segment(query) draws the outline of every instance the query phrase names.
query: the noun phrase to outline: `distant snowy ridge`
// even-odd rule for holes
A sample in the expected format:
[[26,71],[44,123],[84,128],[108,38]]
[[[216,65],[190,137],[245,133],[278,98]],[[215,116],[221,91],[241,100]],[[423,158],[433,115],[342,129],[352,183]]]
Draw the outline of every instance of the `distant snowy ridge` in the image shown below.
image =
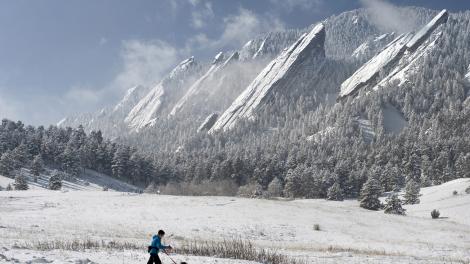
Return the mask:
[[[192,57],[183,61],[179,64],[160,82],[144,97],[133,107],[126,117],[124,121],[128,124],[130,128],[136,131],[152,123],[156,117],[162,106],[165,102],[165,97],[168,92],[176,92],[174,89],[181,88],[185,83],[185,78],[197,67],[197,63],[195,62],[194,57]],[[167,90],[172,89],[172,91]]]
[[297,70],[301,70],[302,64],[307,59],[312,56],[325,57],[324,51],[325,31],[324,25],[321,23],[316,26],[307,34],[302,35],[297,42],[283,52],[263,69],[255,79],[221,116],[214,125],[209,132],[211,133],[218,130],[226,130],[232,128],[239,119],[244,118],[249,118],[253,117],[253,113],[273,89],[280,88],[288,89],[287,82],[298,74]]
[[368,61],[361,67],[349,78],[342,83],[339,98],[354,94],[360,89],[373,83],[381,71],[386,71],[390,68],[404,56],[414,57],[413,56],[419,57],[420,54],[413,53],[418,51],[422,43],[424,43],[438,26],[446,22],[448,18],[448,11],[443,10],[437,15],[431,21],[415,34],[408,33],[400,35],[381,52]]
[[174,115],[184,107],[191,98],[200,93],[202,89],[206,88],[207,84],[217,78],[217,74],[222,70],[228,65],[233,62],[239,59],[239,52],[234,52],[228,59],[224,61],[224,52],[219,52],[215,57],[213,61],[211,66],[206,73],[202,76],[193,84],[191,86],[185,94],[176,104],[170,112],[170,116]]

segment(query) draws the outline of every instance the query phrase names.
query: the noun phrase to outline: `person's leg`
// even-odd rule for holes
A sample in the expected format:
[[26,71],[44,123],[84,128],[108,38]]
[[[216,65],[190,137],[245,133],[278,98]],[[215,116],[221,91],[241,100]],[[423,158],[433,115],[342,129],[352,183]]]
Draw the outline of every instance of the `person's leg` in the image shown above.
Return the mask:
[[162,263],[158,255],[158,253],[155,257],[155,263],[158,264],[162,264]]
[[151,254],[150,257],[147,263],[148,264],[153,264],[154,260],[153,262],[153,257]]

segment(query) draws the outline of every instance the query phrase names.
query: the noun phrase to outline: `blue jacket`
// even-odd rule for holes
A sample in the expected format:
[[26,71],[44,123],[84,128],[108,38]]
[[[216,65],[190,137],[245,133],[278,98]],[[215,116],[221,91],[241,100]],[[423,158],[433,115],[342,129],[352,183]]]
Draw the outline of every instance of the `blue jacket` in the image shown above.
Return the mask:
[[151,255],[158,254],[160,249],[168,249],[169,247],[162,244],[161,241],[160,237],[156,235],[154,235],[152,239],[151,246],[152,247],[150,253]]

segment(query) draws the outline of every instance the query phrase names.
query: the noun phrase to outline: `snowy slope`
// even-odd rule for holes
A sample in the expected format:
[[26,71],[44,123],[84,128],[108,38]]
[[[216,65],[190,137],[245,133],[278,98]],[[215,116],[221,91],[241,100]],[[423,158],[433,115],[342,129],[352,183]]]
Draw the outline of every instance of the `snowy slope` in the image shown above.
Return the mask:
[[170,115],[174,115],[183,108],[185,104],[187,104],[190,99],[200,93],[202,89],[207,89],[210,83],[214,81],[218,77],[218,73],[228,66],[227,65],[236,61],[239,59],[239,52],[234,52],[226,61],[224,58],[224,53],[220,51],[215,57],[210,67],[205,74],[200,77],[187,91],[181,99],[179,99],[175,106],[171,109]]
[[356,59],[362,59],[369,58],[374,55],[394,39],[395,33],[393,32],[391,33],[387,33],[373,38],[363,43],[355,49],[351,56],[352,57]]
[[239,119],[243,118],[249,118],[253,117],[253,113],[267,96],[275,89],[290,89],[288,82],[295,78],[303,68],[305,62],[312,59],[324,56],[324,50],[325,30],[323,24],[317,24],[312,31],[301,36],[299,40],[281,54],[264,68],[255,79],[221,116],[217,121],[209,132],[213,132],[219,130],[224,130],[232,128]]
[[417,59],[427,54],[429,47],[434,46],[434,42],[430,42],[429,38],[436,28],[447,21],[448,15],[447,11],[443,10],[418,32],[414,34],[405,34],[398,37],[392,42],[381,52],[375,56],[361,67],[349,78],[342,83],[341,87],[340,98],[357,93],[359,89],[366,87],[370,85],[375,85],[380,74],[386,73],[390,73],[387,82],[391,80],[391,76],[403,76]]
[[[277,248],[281,253],[308,258],[308,263],[467,263],[470,259],[469,245],[470,231],[470,195],[462,191],[470,185],[470,178],[455,180],[442,185],[422,189],[421,204],[406,206],[408,216],[387,215],[380,211],[370,211],[360,208],[356,199],[339,202],[320,200],[265,200],[228,197],[187,197],[111,192],[97,192],[81,191],[64,193],[44,190],[0,192],[0,253],[8,257],[25,254],[25,250],[13,247],[15,243],[20,245],[24,242],[47,241],[70,241],[74,239],[113,240],[141,245],[147,243],[154,232],[161,228],[167,231],[166,243],[177,246],[183,241],[189,239],[218,240],[236,238],[243,234],[243,238],[252,240],[257,247]],[[102,263],[111,263],[102,259],[106,256],[120,255],[125,263],[141,263],[146,255],[144,250],[120,252],[92,251],[79,253],[65,252],[33,252],[28,256],[43,256],[49,259],[85,258]],[[429,214],[432,209],[440,209],[442,218],[433,221]],[[321,231],[313,230],[313,224],[319,224]],[[182,261],[186,256],[174,256],[176,260]],[[459,195],[451,194],[455,189]],[[192,262],[198,259],[189,258]]]
[[[140,188],[105,175],[91,170],[86,170],[79,175],[81,176],[68,178],[62,181],[62,191],[102,191],[104,187],[111,191],[134,192],[140,191]],[[21,170],[22,175],[26,176],[30,190],[42,190],[47,189],[49,179],[52,173],[52,170],[46,170],[47,173],[42,174],[38,177],[36,182],[33,181],[34,177],[26,168]],[[0,187],[5,188],[9,184],[13,186],[14,180],[10,178],[0,175]]]
[[148,88],[141,85],[140,85],[133,87],[128,90],[123,98],[114,106],[113,111],[114,113],[118,112],[120,115],[125,114],[127,114],[138,102],[147,92],[148,94]]
[[192,57],[183,61],[179,64],[161,81],[144,97],[135,105],[125,118],[125,122],[135,131],[136,131],[150,124],[154,121],[164,104],[170,104],[167,93],[177,93],[181,90],[184,89],[187,84],[187,78],[197,69],[198,65],[193,57]]
[[[470,179],[466,178],[462,178],[439,185],[425,188],[422,188],[421,192],[422,196],[420,197],[421,203],[416,205],[407,205],[408,214],[413,216],[426,218],[430,216],[430,212],[434,209],[439,210],[442,218],[448,221],[470,225],[470,195],[465,192],[466,188],[470,187]],[[457,195],[452,194],[457,190]]]

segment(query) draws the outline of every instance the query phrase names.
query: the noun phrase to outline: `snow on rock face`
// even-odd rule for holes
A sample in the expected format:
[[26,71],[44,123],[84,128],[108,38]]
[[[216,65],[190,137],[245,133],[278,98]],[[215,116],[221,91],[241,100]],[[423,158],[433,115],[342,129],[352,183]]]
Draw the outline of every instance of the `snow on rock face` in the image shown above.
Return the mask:
[[351,55],[352,58],[358,59],[369,58],[382,48],[388,43],[394,39],[395,33],[391,32],[393,33],[385,34],[381,35],[375,38],[369,40],[363,43],[358,47],[356,49]]
[[253,113],[268,95],[275,89],[289,89],[291,83],[289,83],[299,72],[304,70],[304,63],[310,59],[319,57],[323,58],[325,56],[324,52],[325,30],[323,24],[318,24],[308,34],[306,33],[299,38],[297,42],[283,52],[275,59],[264,68],[261,72],[245,90],[220,117],[209,132],[213,132],[219,130],[226,130],[232,128],[239,119],[243,118],[253,118]]
[[206,73],[202,76],[193,84],[191,86],[180,100],[176,104],[171,111],[169,115],[174,115],[182,109],[191,99],[193,97],[200,93],[204,88],[208,88],[207,85],[217,78],[217,74],[228,65],[233,62],[239,60],[239,52],[234,52],[224,63],[224,54],[221,52],[215,56],[211,66]]
[[208,130],[213,126],[216,121],[218,117],[218,113],[213,113],[207,117],[197,130],[198,132]]
[[139,85],[134,87],[133,87],[128,90],[122,100],[117,103],[113,109],[113,112],[120,112],[122,113],[130,111],[135,104],[137,104],[142,97],[148,92],[148,88],[147,88],[143,86]]
[[361,67],[349,78],[343,82],[341,86],[340,97],[343,97],[351,94],[355,92],[360,88],[367,85],[372,80],[378,76],[380,71],[391,64],[399,58],[403,54],[406,49],[406,44],[412,35],[408,34],[402,34],[389,44],[384,50],[374,57]]
[[426,25],[414,35],[412,39],[407,43],[407,48],[410,50],[415,50],[422,42],[426,40],[433,31],[441,24],[446,23],[448,18],[448,14],[447,10],[444,9],[437,15]]
[[427,47],[435,44],[429,44],[429,38],[437,27],[447,21],[448,15],[447,10],[442,10],[439,14],[432,19],[428,24],[415,34],[410,33],[401,35],[384,48],[384,50],[372,58],[361,67],[349,78],[342,83],[339,98],[355,94],[360,89],[381,80],[377,80],[380,72],[394,72],[393,76],[398,73],[412,62],[426,53],[427,49],[422,47],[422,43],[428,43]]
[[185,78],[193,72],[197,68],[197,64],[192,56],[191,58],[183,61],[170,72],[170,74],[159,83],[144,97],[134,106],[125,119],[125,121],[133,130],[137,131],[153,122],[162,106],[165,102],[165,97],[167,92],[177,92],[173,90],[180,90],[185,82]]
[[254,39],[249,41],[244,45],[240,51],[240,61],[247,61],[255,59],[271,59],[275,57],[281,53],[285,48],[291,45],[304,33],[299,30],[288,30],[280,32],[272,32],[263,37]]
[[468,67],[468,71],[465,76],[465,78],[467,85],[469,85],[470,87],[470,64]]

